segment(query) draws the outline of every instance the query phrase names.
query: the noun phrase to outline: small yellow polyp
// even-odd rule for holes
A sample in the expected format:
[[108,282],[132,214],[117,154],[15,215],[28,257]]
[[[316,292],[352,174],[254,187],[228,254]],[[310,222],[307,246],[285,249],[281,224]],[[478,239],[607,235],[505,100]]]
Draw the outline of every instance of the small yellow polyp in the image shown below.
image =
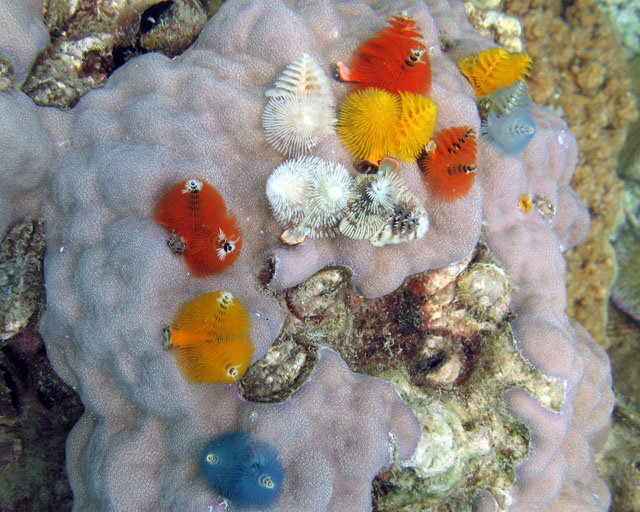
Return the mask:
[[531,211],[533,207],[531,196],[524,194],[519,197],[518,203],[518,207],[522,212],[527,213]]

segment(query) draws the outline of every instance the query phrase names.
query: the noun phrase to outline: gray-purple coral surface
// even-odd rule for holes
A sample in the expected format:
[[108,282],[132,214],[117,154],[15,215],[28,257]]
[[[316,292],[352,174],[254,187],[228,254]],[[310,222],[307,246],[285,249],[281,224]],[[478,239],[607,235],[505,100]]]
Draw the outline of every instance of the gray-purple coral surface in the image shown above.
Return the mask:
[[[415,18],[429,49],[433,72],[432,98],[439,106],[436,130],[451,126],[480,124],[472,88],[457,69],[456,60],[491,46],[466,21],[463,4],[453,1],[320,1],[229,0],[207,24],[194,46],[175,59],[152,53],[131,60],[111,76],[104,88],[90,92],[68,113],[37,107],[18,91],[0,94],[4,114],[0,138],[7,157],[0,162],[1,231],[19,216],[43,210],[47,231],[46,279],[48,308],[40,325],[54,369],[79,392],[86,410],[67,441],[67,464],[76,510],[205,510],[218,508],[218,498],[197,474],[197,456],[209,437],[226,430],[245,429],[278,448],[287,473],[276,511],[362,511],[371,509],[371,480],[389,462],[395,438],[400,459],[410,458],[421,434],[414,414],[387,382],[352,372],[336,354],[324,348],[308,381],[282,404],[255,404],[242,400],[234,386],[187,383],[179,373],[172,353],[162,351],[162,331],[181,305],[201,293],[230,289],[250,311],[256,360],[268,350],[282,326],[282,315],[274,300],[262,293],[256,277],[269,261],[274,265],[270,286],[275,289],[297,285],[323,267],[338,264],[352,268],[357,292],[373,298],[393,291],[410,275],[464,260],[482,237],[513,277],[514,336],[525,357],[550,377],[567,381],[563,411],[552,412],[522,390],[508,393],[507,405],[532,429],[532,454],[519,468],[510,510],[607,510],[610,495],[594,470],[593,453],[605,438],[613,399],[607,358],[584,330],[570,324],[564,313],[563,252],[578,242],[586,232],[589,217],[568,184],[577,158],[575,140],[563,122],[540,107],[532,108],[537,133],[521,158],[505,158],[483,144],[479,147],[477,182],[468,195],[455,203],[441,203],[426,190],[416,164],[403,164],[398,173],[428,211],[431,228],[422,239],[383,248],[343,238],[311,240],[293,249],[279,246],[280,228],[273,219],[264,193],[267,176],[284,159],[265,142],[261,124],[264,94],[284,67],[304,52],[312,55],[328,75],[337,60],[344,60],[399,10]],[[182,259],[167,249],[165,231],[153,221],[153,210],[164,191],[177,182],[190,177],[205,178],[221,192],[243,231],[243,249],[236,263],[224,273],[200,280],[189,275]],[[23,37],[0,36],[0,53],[21,61],[47,42],[30,31],[37,18],[21,5],[25,22],[0,10],[0,20]],[[311,152],[353,170],[351,158],[334,135]],[[557,213],[553,218],[517,209],[520,194],[547,197]],[[339,101],[347,94],[347,85],[331,82]],[[446,54],[440,48],[440,33],[455,44]],[[496,503],[485,495],[478,506],[489,511]]]

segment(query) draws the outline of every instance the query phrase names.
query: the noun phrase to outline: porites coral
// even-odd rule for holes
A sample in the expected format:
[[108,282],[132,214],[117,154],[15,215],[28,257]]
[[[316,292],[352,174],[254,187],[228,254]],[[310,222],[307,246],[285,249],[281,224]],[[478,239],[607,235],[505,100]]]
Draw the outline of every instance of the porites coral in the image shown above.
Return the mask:
[[[369,37],[368,27],[380,27],[390,9],[404,9],[408,2],[347,2],[320,2],[312,6],[299,2],[228,0],[183,57],[170,60],[152,53],[132,60],[120,68],[106,88],[90,92],[56,129],[56,140],[73,142],[58,146],[65,163],[51,163],[51,192],[46,210],[48,251],[45,261],[49,305],[41,329],[56,368],[78,389],[87,408],[84,419],[69,439],[68,467],[77,507],[143,510],[154,502],[175,510],[206,509],[208,495],[195,477],[192,448],[204,446],[203,437],[243,426],[255,411],[264,439],[291,443],[284,456],[295,479],[286,480],[280,510],[311,510],[322,507],[343,510],[371,510],[371,479],[389,459],[388,431],[397,434],[401,453],[410,456],[420,431],[416,426],[409,436],[393,426],[411,421],[412,413],[391,390],[385,398],[381,382],[343,371],[315,372],[293,403],[264,407],[238,399],[232,386],[214,385],[187,386],[177,371],[174,359],[157,351],[157,332],[195,291],[214,284],[237,291],[252,312],[261,352],[274,340],[282,324],[279,310],[256,287],[255,272],[267,260],[278,261],[272,288],[298,284],[323,267],[340,261],[354,269],[354,284],[361,295],[378,296],[395,290],[408,275],[463,259],[476,244],[483,218],[491,222],[492,249],[508,236],[502,255],[519,280],[533,273],[535,284],[525,283],[518,297],[542,297],[513,311],[532,319],[533,327],[519,337],[531,358],[548,352],[549,344],[534,345],[540,323],[550,321],[564,337],[554,341],[553,353],[585,344],[568,332],[562,314],[564,284],[556,278],[563,259],[556,246],[570,247],[578,237],[563,237],[566,224],[586,225],[567,182],[577,150],[565,125],[556,120],[541,128],[536,145],[545,177],[539,178],[528,157],[522,162],[493,155],[496,164],[466,199],[449,205],[429,205],[433,226],[423,240],[400,247],[372,248],[369,244],[341,239],[320,241],[293,249],[277,245],[276,228],[262,194],[268,172],[283,160],[266,146],[260,123],[261,89],[272,77],[265,75],[285,63],[293,51],[312,50],[330,62],[346,39]],[[154,195],[178,175],[198,175],[201,168],[235,209],[245,233],[244,254],[228,272],[203,281],[189,277],[167,253],[159,230],[148,221]],[[577,431],[578,459],[590,448],[581,432],[588,417],[588,435],[596,437],[606,419],[599,404],[589,409],[576,402],[557,417],[564,427],[552,444],[544,426],[532,434],[544,445],[553,445],[548,458],[559,463],[524,465],[521,472],[531,474],[531,491],[525,496],[516,488],[513,493],[521,508],[535,507],[533,495],[548,503],[559,494],[596,493],[573,459],[565,464],[560,453],[577,445],[573,441],[562,446],[564,431]],[[527,225],[516,245],[512,234],[520,225],[494,222],[497,213],[513,210],[512,185],[529,181],[541,184],[558,206],[557,236],[543,239]],[[476,124],[475,105],[461,74],[445,81],[439,71],[432,91],[443,114],[441,124]],[[444,22],[457,31],[464,49],[482,42],[445,2],[430,13],[425,2],[411,2],[410,9],[421,21],[430,45],[435,44]],[[585,356],[567,360],[578,376],[567,381],[567,396],[595,396],[606,387],[603,377],[581,392],[578,373]],[[317,148],[317,155],[350,166],[349,157],[334,140]],[[400,167],[399,174],[422,199],[426,195],[414,165]],[[558,476],[553,486],[540,485],[539,474]],[[451,52],[437,58],[451,69]],[[313,393],[326,393],[326,400],[310,402]],[[536,120],[552,116],[535,109]],[[549,305],[557,305],[558,316],[549,315]],[[48,119],[57,114],[41,109]],[[287,428],[303,424],[304,431]],[[273,45],[284,39],[292,45]]]

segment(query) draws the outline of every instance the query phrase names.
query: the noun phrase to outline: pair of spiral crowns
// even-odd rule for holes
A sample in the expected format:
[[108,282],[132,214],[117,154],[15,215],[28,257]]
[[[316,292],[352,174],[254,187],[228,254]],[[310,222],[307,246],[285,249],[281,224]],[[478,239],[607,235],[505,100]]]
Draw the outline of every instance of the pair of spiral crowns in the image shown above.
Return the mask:
[[265,442],[252,439],[245,431],[233,431],[216,436],[208,442],[200,456],[200,472],[206,483],[224,498],[230,500],[235,510],[267,508],[275,503],[282,490],[285,471],[276,448]]
[[338,120],[338,133],[345,147],[357,158],[376,164],[386,156],[395,157],[404,162],[415,162],[424,147],[433,135],[437,113],[437,105],[427,97],[431,87],[431,71],[428,53],[414,20],[409,17],[397,15],[387,21],[388,26],[358,48],[351,60],[351,69],[341,62],[336,63],[341,80],[351,83],[354,91],[347,96],[341,107]]
[[264,93],[269,99],[263,111],[262,121],[266,140],[279,152],[292,157],[302,156],[333,133],[336,121],[334,112],[336,101],[327,77],[312,57],[307,54],[302,54],[287,67],[277,79],[273,88]]
[[202,277],[221,272],[233,264],[237,258],[242,244],[241,233],[234,216],[227,210],[224,199],[217,190],[203,180],[189,179],[173,186],[165,195],[157,206],[154,218],[159,223],[171,231],[173,236],[169,241],[169,246],[174,253],[184,254],[186,264],[194,276]]
[[182,306],[176,315],[171,326],[165,329],[165,347],[175,350],[178,366],[187,380],[193,383],[203,382],[212,383],[234,383],[243,376],[251,361],[254,349],[249,334],[251,325],[248,313],[238,299],[229,291],[219,291],[202,295]]

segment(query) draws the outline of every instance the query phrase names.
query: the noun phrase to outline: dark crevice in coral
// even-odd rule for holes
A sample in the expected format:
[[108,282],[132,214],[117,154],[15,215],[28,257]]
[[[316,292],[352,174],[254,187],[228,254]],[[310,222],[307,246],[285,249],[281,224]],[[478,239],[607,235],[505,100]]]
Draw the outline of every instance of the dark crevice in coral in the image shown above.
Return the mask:
[[270,284],[275,276],[276,270],[276,259],[274,255],[268,257],[256,276],[257,281],[262,287],[265,292],[270,292],[268,288]]
[[149,32],[159,24],[162,22],[162,18],[169,10],[173,6],[174,2],[170,0],[168,1],[162,1],[153,5],[143,12],[141,16],[140,28],[140,32],[144,34]]
[[19,381],[23,382],[27,380],[29,375],[29,370],[26,361],[18,356],[15,352],[11,344],[3,347],[2,352],[11,366],[10,370],[12,375]]
[[[83,412],[83,407],[74,391],[55,374],[46,356],[46,352],[35,323],[31,323],[26,330],[9,340],[0,353],[0,382],[5,384],[4,400],[0,425],[0,489],[0,511],[23,512],[44,510],[71,511],[73,497],[64,472],[66,436]],[[11,393],[11,406],[7,402],[7,388]]]
[[559,17],[566,21],[570,18],[566,14],[568,9],[572,8],[574,6],[575,2],[574,0],[565,0],[561,2],[560,8],[560,12]]
[[415,363],[411,371],[412,377],[414,381],[419,381],[421,377],[423,377],[439,369],[446,360],[447,358],[445,351],[440,351],[424,360]]
[[13,378],[9,369],[5,365],[0,365],[0,375],[5,386],[9,390],[9,394],[12,407],[17,411],[19,410],[19,398],[16,381]]
[[182,53],[191,45],[205,24],[208,16],[199,0],[161,0],[150,6],[148,1],[136,4],[127,2],[96,6],[95,0],[79,0],[71,13],[55,3],[46,14],[52,44],[39,54],[27,78],[19,88],[37,104],[65,109],[72,108],[86,92],[94,88],[101,87],[115,70],[133,57],[151,52],[159,52],[169,57],[173,57]]
[[114,48],[112,53],[113,67],[112,71],[123,65],[138,54],[134,48],[128,47],[118,47]]
[[459,375],[454,382],[454,386],[460,386],[466,383],[469,379],[474,369],[484,343],[485,337],[485,333],[480,332],[479,335],[472,338],[464,338],[459,341],[464,355],[464,363]]
[[96,51],[92,52],[88,52],[82,66],[80,76],[86,77],[94,75],[95,76],[101,75],[108,76],[115,68],[113,56],[107,55],[101,55]]

